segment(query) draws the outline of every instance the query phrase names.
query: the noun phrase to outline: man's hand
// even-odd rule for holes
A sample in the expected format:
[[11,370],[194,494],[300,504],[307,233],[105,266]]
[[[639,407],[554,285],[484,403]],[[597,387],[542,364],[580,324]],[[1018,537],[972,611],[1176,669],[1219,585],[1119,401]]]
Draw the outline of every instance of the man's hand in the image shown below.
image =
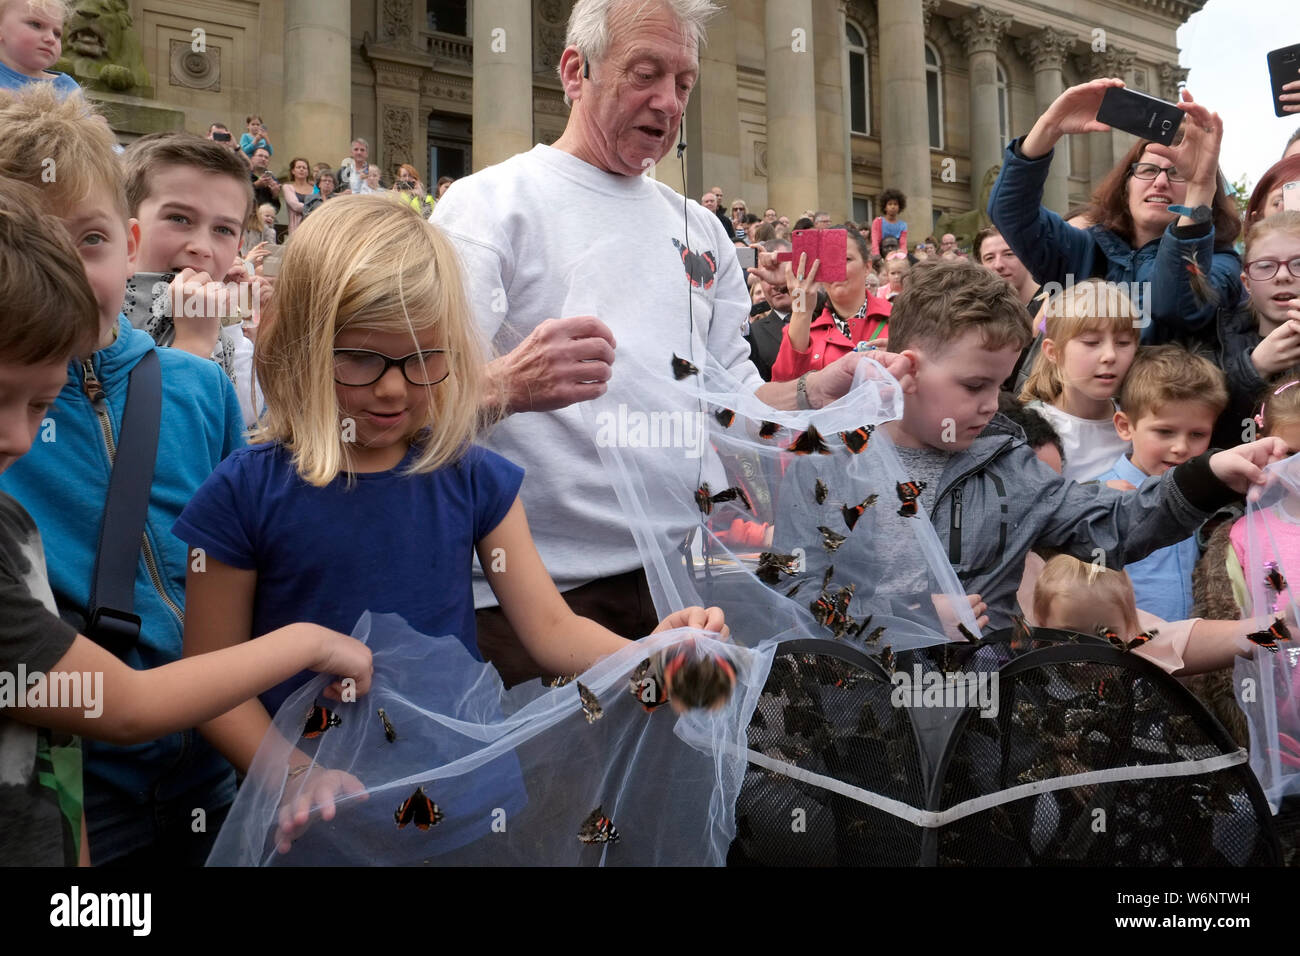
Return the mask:
[[1270,436],[1217,453],[1208,460],[1211,470],[1223,483],[1239,493],[1245,494],[1255,486],[1263,485],[1267,482],[1263,470],[1265,466],[1290,457],[1288,445],[1280,438]]
[[855,352],[844,356],[817,372],[809,376],[807,384],[811,404],[816,408],[821,408],[846,394],[851,387],[858,363],[867,358],[873,359],[883,366],[888,373],[898,381],[905,393],[914,385],[912,360],[904,355],[882,351],[864,353]]
[[607,383],[611,376],[616,344],[612,332],[594,316],[578,316],[560,319],[548,319],[538,325],[520,345],[488,365],[490,388],[485,404],[501,407],[508,414],[527,411],[551,411],[600,397],[607,391]]

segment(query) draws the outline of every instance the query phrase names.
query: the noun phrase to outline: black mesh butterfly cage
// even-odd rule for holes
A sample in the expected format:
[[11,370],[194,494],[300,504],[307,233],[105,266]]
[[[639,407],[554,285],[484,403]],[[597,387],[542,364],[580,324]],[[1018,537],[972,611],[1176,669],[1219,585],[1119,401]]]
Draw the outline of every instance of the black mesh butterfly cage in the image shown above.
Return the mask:
[[1272,819],[1258,782],[1227,732],[1177,681],[1147,661],[1087,636],[1039,628],[1015,638],[1010,630],[992,633],[975,645],[951,644],[906,651],[883,663],[875,648],[822,639],[787,640],[779,648],[748,729],[748,765],[736,808],[736,833],[727,858],[732,866],[1013,866],[1046,865],[1135,866],[1276,865],[1281,861]]

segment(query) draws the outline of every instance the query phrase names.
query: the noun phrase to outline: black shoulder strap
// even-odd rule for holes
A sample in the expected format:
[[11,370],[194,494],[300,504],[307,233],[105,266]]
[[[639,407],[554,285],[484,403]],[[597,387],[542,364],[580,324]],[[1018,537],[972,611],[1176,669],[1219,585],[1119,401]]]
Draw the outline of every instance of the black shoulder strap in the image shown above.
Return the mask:
[[141,618],[134,613],[134,587],[158,446],[161,408],[161,373],[156,349],[150,349],[132,370],[117,446],[95,563],[87,636],[122,658],[138,642]]

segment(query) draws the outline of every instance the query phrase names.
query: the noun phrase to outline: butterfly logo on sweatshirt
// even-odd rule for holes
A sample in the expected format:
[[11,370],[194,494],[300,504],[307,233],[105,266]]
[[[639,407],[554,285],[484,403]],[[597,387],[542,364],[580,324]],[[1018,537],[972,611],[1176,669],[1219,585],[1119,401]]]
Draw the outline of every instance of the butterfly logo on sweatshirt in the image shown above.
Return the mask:
[[686,273],[692,286],[708,290],[712,287],[717,270],[716,256],[712,250],[702,253],[696,253],[673,237],[673,244],[681,256]]

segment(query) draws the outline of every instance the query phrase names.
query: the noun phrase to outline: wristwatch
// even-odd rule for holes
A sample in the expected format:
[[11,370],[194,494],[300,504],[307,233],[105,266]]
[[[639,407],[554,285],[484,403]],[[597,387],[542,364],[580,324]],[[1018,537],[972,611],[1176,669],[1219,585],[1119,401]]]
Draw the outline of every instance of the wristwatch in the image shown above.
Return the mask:
[[797,406],[799,410],[812,410],[813,408],[809,400],[807,392],[807,381],[811,371],[802,374],[797,381],[796,391],[797,401]]
[[1191,218],[1197,224],[1203,224],[1211,221],[1212,217],[1212,209],[1207,205],[1202,204],[1195,207],[1190,207],[1174,204],[1172,204],[1167,207],[1169,211]]

